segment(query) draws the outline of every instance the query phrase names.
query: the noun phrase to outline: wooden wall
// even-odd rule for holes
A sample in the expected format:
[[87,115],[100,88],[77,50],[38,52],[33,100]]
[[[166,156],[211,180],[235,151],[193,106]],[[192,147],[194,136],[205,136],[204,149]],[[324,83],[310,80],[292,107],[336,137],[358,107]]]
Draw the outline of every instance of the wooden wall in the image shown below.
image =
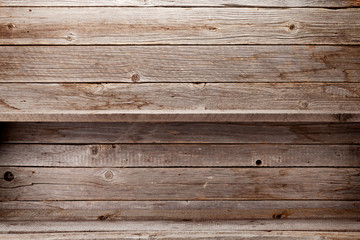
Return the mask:
[[360,2],[356,0],[251,0],[176,0],[61,0],[0,0],[0,239],[205,239],[360,239]]

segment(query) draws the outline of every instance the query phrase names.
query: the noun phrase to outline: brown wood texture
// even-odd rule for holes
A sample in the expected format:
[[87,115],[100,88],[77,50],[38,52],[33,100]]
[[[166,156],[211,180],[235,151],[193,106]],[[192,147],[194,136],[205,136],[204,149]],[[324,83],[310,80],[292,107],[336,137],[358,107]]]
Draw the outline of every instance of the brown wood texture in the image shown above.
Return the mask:
[[356,123],[348,123],[336,124],[332,123],[302,124],[291,123],[286,124],[272,123],[263,124],[261,123],[201,123],[0,123],[1,143],[58,143],[70,144],[113,143],[258,143],[313,144],[360,144],[360,124]]
[[188,0],[179,0],[175,1],[171,0],[128,0],[124,1],[104,0],[93,1],[89,0],[38,0],[27,1],[23,0],[1,0],[1,6],[110,6],[114,7],[121,6],[135,6],[139,7],[162,6],[170,7],[181,6],[203,6],[226,7],[243,7],[247,6],[262,7],[331,7],[335,8],[344,7],[359,7],[360,5],[359,0],[288,0],[284,1],[274,0],[200,0],[196,1]]
[[332,240],[350,240],[359,239],[359,232],[335,232],[293,231],[246,231],[224,232],[220,231],[214,232],[209,231],[199,232],[193,231],[189,232],[179,231],[140,231],[134,232],[130,231],[114,232],[81,232],[55,233],[50,231],[47,233],[33,233],[11,234],[0,234],[0,239],[11,240],[15,239],[17,240],[30,239],[35,240],[39,239],[58,240],[70,239],[79,240],[96,240],[101,239],[105,240],[124,239],[137,239],[141,238],[148,239],[205,239],[224,239],[229,240],[258,239],[260,238],[265,240],[270,239],[278,239],[282,240],[286,239],[309,240],[317,239]]
[[258,82],[356,82],[360,82],[360,48],[356,46],[263,46],[258,46],[4,46],[0,47],[0,82],[124,82],[131,83],[154,82]]
[[[234,144],[230,145],[218,144],[117,144],[105,145],[101,144],[85,145],[78,145],[4,144],[0,144],[0,166],[26,166],[49,167],[202,167],[209,167],[213,166],[226,167],[242,166],[247,167],[334,167],[360,167],[360,145],[292,145],[270,144]],[[257,163],[258,160],[262,161]]]
[[165,220],[180,221],[207,221],[257,219],[271,220],[306,219],[360,219],[360,201],[10,201],[8,202],[0,202],[0,216],[2,221],[107,221],[120,220],[149,221]]
[[356,45],[360,43],[359,31],[360,25],[360,11],[355,8],[340,9],[336,10],[317,8],[291,8],[287,9],[275,8],[148,8],[104,8],[88,7],[85,12],[83,8],[49,8],[45,7],[23,8],[2,7],[1,11],[0,26],[0,44],[6,45],[17,44],[61,44],[65,45],[84,44],[352,44]]
[[198,0],[98,0],[33,0],[0,0],[0,239],[174,239],[360,239],[360,47],[360,2],[356,0]]
[[[4,176],[0,181],[0,197],[3,201],[24,200],[147,200],[355,200],[360,198],[360,170],[356,168],[243,168],[49,168],[21,167],[1,167],[0,176]],[[6,176],[9,171],[15,178],[10,181]]]
[[212,233],[216,232],[221,233],[243,231],[252,231],[256,234],[256,231],[296,231],[300,232],[307,231],[332,231],[333,233],[337,231],[346,231],[359,234],[359,222],[355,219],[341,219],[337,220],[332,219],[326,220],[322,219],[318,220],[310,220],[306,219],[300,220],[293,220],[289,219],[285,221],[279,220],[247,220],[231,221],[209,222],[184,222],[162,221],[94,221],[63,222],[59,221],[46,222],[30,221],[21,221],[17,222],[9,221],[0,222],[0,233],[30,233],[53,232],[80,232],[82,233],[91,231],[102,232],[121,232],[125,231],[138,233],[146,231],[169,232],[167,233],[175,232],[177,236],[181,233],[194,232],[208,232]]
[[0,85],[0,121],[50,121],[88,121],[206,121],[218,121],[222,122],[237,121],[283,121],[312,121],[316,122],[359,121],[360,114],[360,85],[356,83],[336,84],[266,83],[203,83],[199,84],[191,83],[151,83],[137,84],[123,83],[79,84],[28,84],[13,83]]

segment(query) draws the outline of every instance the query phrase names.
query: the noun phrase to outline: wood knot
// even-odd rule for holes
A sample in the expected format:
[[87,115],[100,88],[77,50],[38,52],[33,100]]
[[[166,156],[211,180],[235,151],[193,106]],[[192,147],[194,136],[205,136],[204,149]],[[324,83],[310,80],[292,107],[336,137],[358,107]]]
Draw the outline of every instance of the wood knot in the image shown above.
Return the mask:
[[68,41],[72,41],[75,40],[75,37],[73,33],[70,33],[69,35],[64,38]]
[[17,26],[14,25],[16,24],[10,23],[8,24],[7,25],[8,29],[13,29]]
[[289,29],[290,30],[292,31],[296,29],[296,28],[295,24],[290,24]]
[[13,180],[14,178],[14,176],[12,172],[8,171],[7,170],[4,174],[4,179],[5,181],[9,181],[9,182]]
[[98,147],[97,146],[93,146],[92,148],[91,146],[91,154],[93,155],[97,155],[99,151]]
[[132,82],[134,82],[135,83],[140,81],[140,75],[138,74],[134,74],[134,76],[133,74],[131,78]]
[[309,105],[309,103],[308,102],[304,100],[305,101],[300,100],[302,101],[299,101],[299,108],[302,109],[307,109]]
[[291,214],[287,211],[289,210],[285,210],[277,213],[274,213],[272,216],[273,219],[279,219],[286,218]]
[[112,171],[106,171],[104,175],[106,179],[110,179],[109,180],[113,178],[114,175]]

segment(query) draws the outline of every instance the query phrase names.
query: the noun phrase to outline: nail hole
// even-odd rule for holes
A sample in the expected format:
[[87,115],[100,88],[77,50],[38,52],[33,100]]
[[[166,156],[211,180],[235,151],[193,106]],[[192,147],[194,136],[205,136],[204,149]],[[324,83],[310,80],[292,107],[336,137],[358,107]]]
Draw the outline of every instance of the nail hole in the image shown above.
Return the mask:
[[260,160],[256,160],[256,165],[261,165],[262,163],[262,161]]
[[14,176],[12,172],[7,171],[7,172],[4,173],[4,180],[8,181],[12,181],[14,178]]

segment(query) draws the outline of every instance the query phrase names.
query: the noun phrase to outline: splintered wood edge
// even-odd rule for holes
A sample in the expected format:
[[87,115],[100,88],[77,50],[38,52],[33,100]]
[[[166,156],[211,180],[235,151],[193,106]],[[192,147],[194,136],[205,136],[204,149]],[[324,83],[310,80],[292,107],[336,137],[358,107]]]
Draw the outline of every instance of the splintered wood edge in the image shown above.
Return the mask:
[[0,113],[0,122],[360,122],[360,112],[340,112],[336,113],[332,112],[302,111],[281,110],[271,111],[248,110],[240,111],[193,111],[191,110],[177,111],[108,111],[104,110],[94,111],[65,111],[40,113],[14,112],[4,112]]

